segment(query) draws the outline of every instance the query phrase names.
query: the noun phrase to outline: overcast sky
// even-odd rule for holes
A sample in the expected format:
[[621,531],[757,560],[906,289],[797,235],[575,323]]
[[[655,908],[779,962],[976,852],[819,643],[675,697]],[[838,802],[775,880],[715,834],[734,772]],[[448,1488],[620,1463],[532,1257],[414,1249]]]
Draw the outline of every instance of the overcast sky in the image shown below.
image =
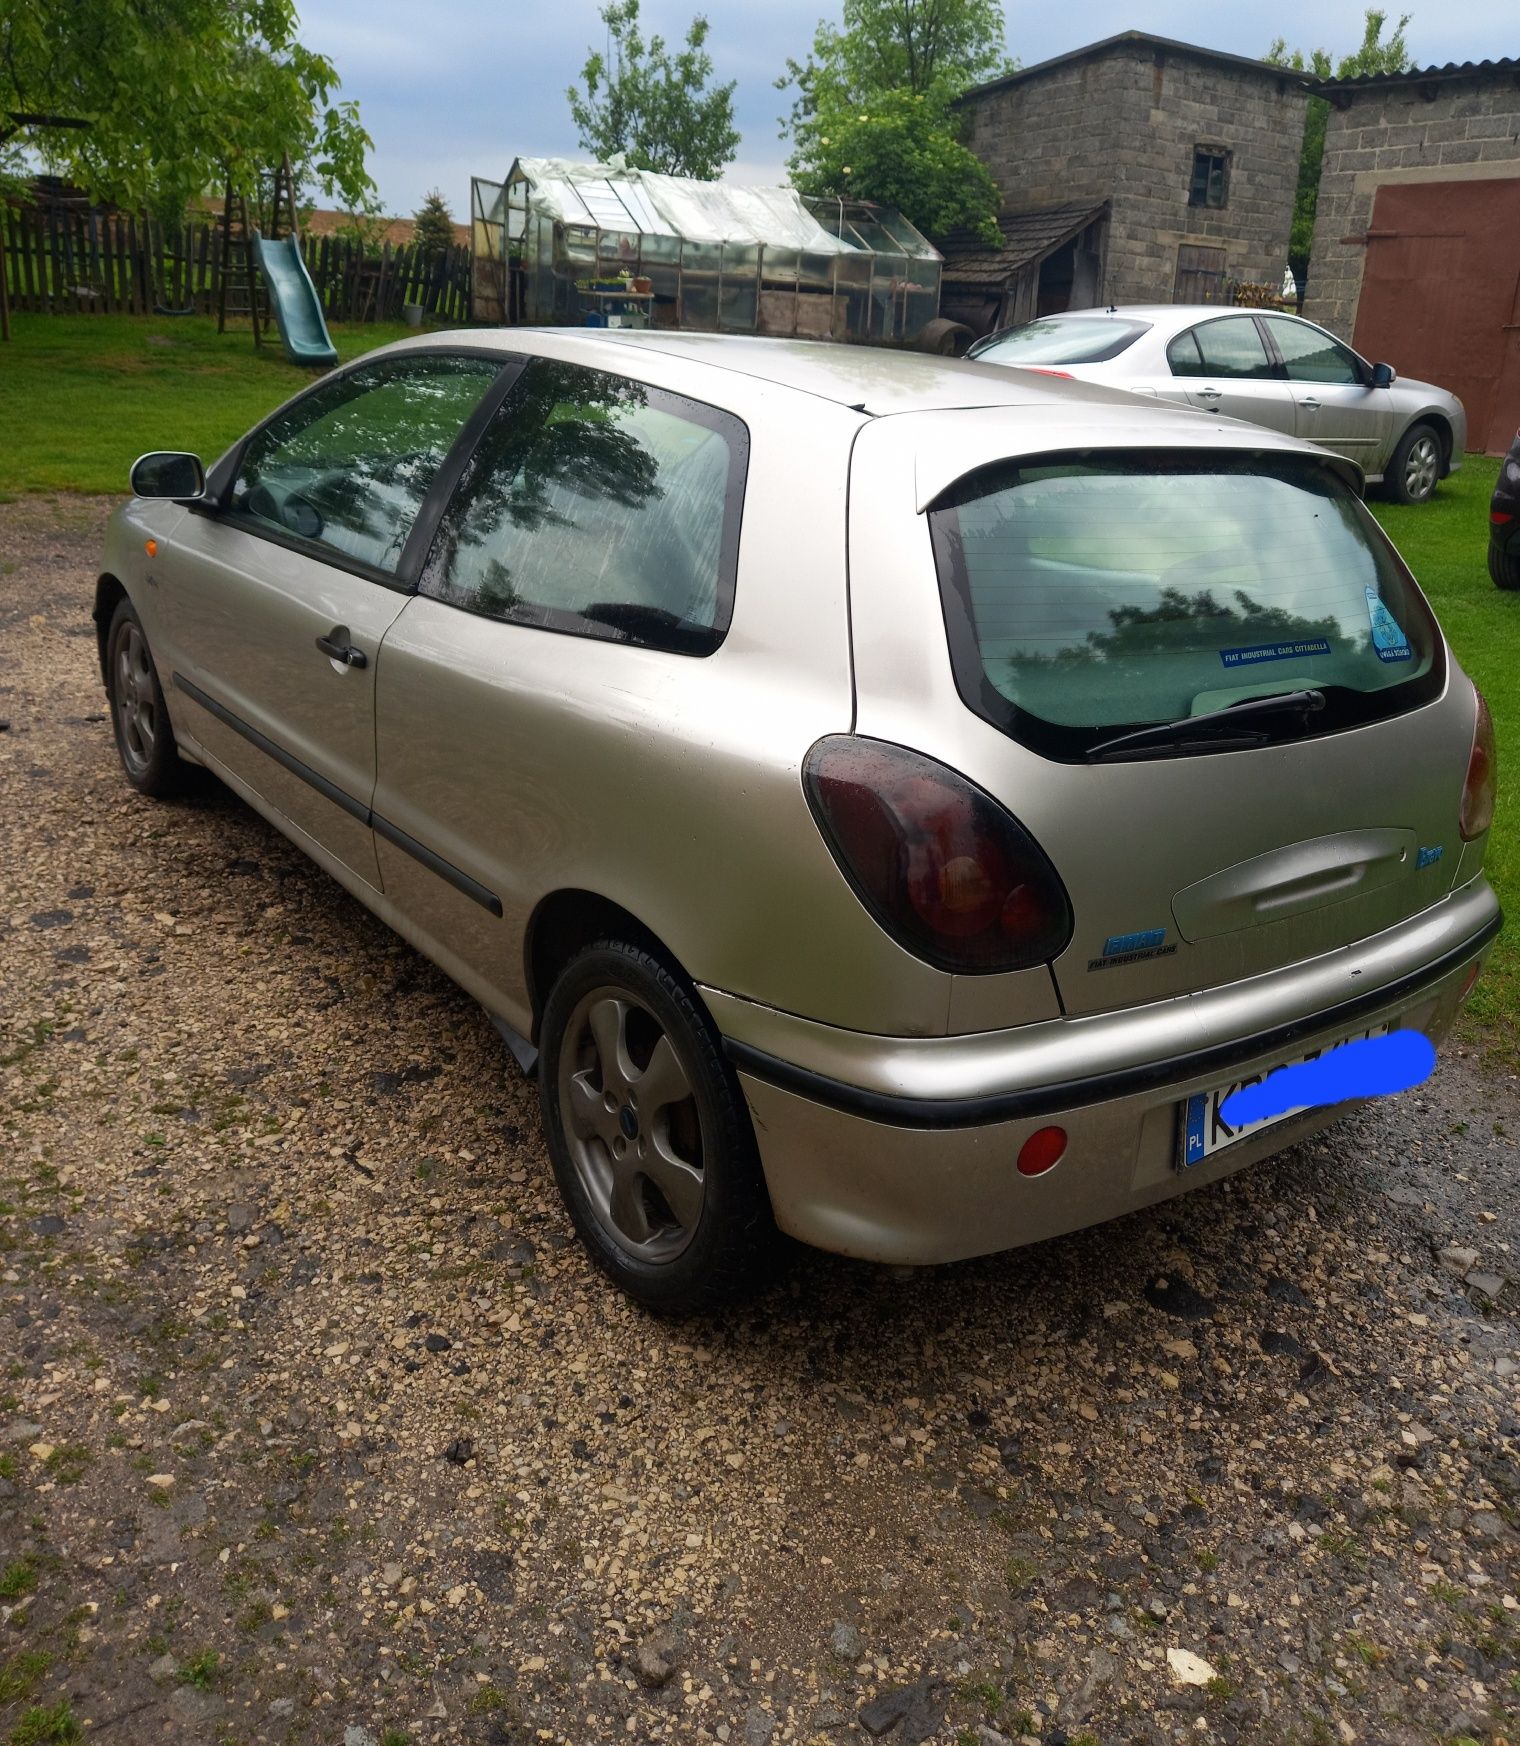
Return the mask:
[[[442,190],[457,219],[466,218],[471,174],[503,179],[516,155],[581,155],[564,96],[591,47],[604,41],[597,0],[303,0],[301,36],[308,46],[333,57],[343,81],[343,96],[357,98],[376,146],[371,166],[388,213],[410,214],[434,185]],[[1082,7],[1008,5],[1008,51],[1027,65],[1131,28],[1245,55],[1261,55],[1278,34],[1294,46],[1348,53],[1360,39],[1364,0],[1154,0],[1140,7],[1113,0],[1090,0]],[[776,120],[790,104],[772,85],[789,55],[803,58],[819,16],[839,17],[839,0],[707,0],[716,79],[737,79],[736,116],[743,138],[729,179],[754,182],[782,181],[786,149]],[[1514,0],[1462,0],[1456,5],[1407,0],[1415,9],[1407,37],[1418,65],[1520,54],[1520,28]],[[644,0],[648,30],[679,40],[700,0]]]

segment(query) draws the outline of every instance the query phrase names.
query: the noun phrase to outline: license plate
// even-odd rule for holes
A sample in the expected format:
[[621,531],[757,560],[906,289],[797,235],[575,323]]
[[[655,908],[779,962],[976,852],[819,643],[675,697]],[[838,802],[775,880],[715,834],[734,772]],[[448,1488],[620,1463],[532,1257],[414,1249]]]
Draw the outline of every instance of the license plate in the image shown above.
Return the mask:
[[1314,1051],[1280,1063],[1264,1072],[1230,1082],[1214,1089],[1192,1095],[1182,1106],[1176,1167],[1181,1171],[1197,1166],[1234,1143],[1254,1135],[1301,1112],[1305,1105],[1246,1123],[1226,1123],[1219,1112],[1231,1095],[1245,1087],[1258,1084],[1276,1069],[1320,1058],[1351,1042],[1389,1034],[1398,1021],[1390,1020],[1340,1039],[1332,1048]]

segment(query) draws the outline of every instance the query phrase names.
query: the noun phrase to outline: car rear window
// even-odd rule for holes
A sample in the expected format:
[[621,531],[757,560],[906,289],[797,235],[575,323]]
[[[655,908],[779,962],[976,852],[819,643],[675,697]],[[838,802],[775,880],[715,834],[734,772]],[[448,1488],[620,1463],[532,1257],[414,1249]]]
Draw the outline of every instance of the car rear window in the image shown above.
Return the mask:
[[[953,661],[962,696],[977,711],[1044,754],[1073,761],[1117,733],[1197,715],[1251,699],[1310,687],[1325,694],[1312,731],[1327,732],[1399,712],[1436,694],[1443,680],[1440,635],[1417,587],[1361,502],[1327,467],[1307,458],[1218,453],[1111,452],[997,464],[963,479],[930,512]],[[1302,718],[1254,724],[1287,738],[1306,731]]]
[[1050,365],[1104,362],[1119,355],[1150,327],[1148,323],[1103,317],[1068,317],[1054,316],[1017,326],[978,342],[968,353],[974,360],[1009,365]]

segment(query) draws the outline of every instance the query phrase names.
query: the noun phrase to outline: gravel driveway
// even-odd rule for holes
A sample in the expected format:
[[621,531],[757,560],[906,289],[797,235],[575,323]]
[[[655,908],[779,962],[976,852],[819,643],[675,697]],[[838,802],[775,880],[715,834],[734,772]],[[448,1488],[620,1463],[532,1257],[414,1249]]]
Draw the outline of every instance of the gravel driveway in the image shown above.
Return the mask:
[[539,1139],[536,1102],[477,1007],[214,783],[174,807],[139,800],[118,777],[87,618],[105,503],[29,500],[0,517],[0,1364],[0,1741],[70,1739],[68,1717],[109,1742],[740,1742],[823,1741],[1405,1743],[1512,1737],[1520,1707],[1517,1232],[1520,1086],[1451,1051],[1434,1081],[1241,1178],[1112,1226],[979,1264],[890,1272],[802,1253],[758,1304],[706,1324],[660,1325],[612,1294],[573,1245]]

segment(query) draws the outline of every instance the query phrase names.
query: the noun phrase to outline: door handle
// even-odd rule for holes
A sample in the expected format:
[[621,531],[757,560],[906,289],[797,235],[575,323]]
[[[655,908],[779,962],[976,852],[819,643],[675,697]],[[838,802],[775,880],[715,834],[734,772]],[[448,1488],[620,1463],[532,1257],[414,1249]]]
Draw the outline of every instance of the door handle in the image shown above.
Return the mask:
[[1321,409],[1322,402],[1315,398],[1306,397],[1300,400],[1299,404],[1301,408],[1307,411],[1317,411]]
[[332,636],[319,636],[315,639],[316,647],[331,659],[353,668],[364,668],[367,664],[367,658],[363,651],[352,644],[339,642]]
[[1216,401],[1222,397],[1221,391],[1213,387],[1205,387],[1197,390],[1200,399]]

